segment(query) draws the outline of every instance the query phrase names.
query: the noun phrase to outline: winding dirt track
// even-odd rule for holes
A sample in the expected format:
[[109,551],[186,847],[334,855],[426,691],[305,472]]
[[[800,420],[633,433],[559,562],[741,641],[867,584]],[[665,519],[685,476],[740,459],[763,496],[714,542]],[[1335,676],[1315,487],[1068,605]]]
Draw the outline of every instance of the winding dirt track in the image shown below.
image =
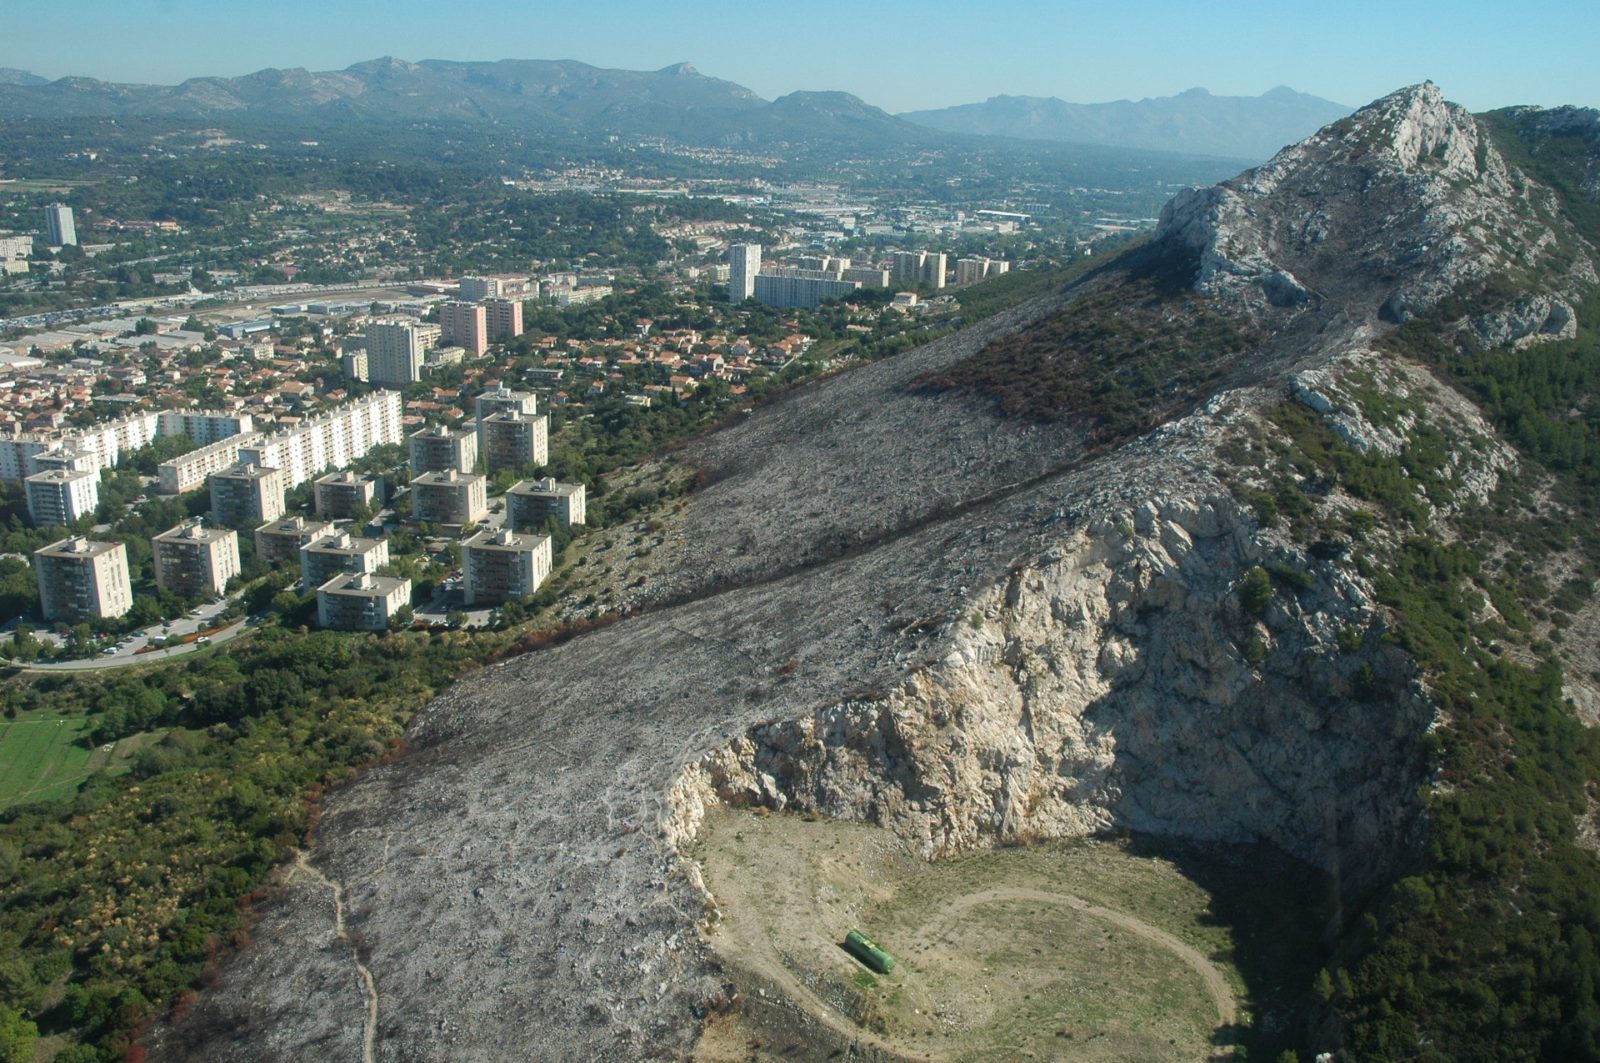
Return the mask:
[[[1000,887],[967,894],[945,905],[930,922],[953,922],[976,907],[994,903],[1021,902],[1060,905],[1128,931],[1175,956],[1199,976],[1216,1006],[1218,1026],[1234,1025],[1238,1012],[1236,997],[1228,981],[1206,955],[1176,937],[1125,912],[1098,906],[1074,895],[1023,888]],[[916,1050],[877,1035],[855,1024],[806,986],[758,934],[747,933],[736,915],[724,925],[744,939],[747,947],[741,950],[740,964],[773,983],[816,1020],[852,1042],[868,1044],[890,1055],[902,1055]],[[1213,1059],[1228,1059],[1233,1055],[1231,1046],[1223,1046],[1213,1053]]]
[[379,1000],[374,978],[368,968],[361,960],[357,948],[345,928],[343,887],[311,864],[304,849],[296,852],[291,875],[303,874],[330,890],[334,905],[335,924],[334,931],[335,938],[350,948],[352,960],[361,979],[367,1004],[362,1053],[363,1063],[374,1063],[376,1044]]

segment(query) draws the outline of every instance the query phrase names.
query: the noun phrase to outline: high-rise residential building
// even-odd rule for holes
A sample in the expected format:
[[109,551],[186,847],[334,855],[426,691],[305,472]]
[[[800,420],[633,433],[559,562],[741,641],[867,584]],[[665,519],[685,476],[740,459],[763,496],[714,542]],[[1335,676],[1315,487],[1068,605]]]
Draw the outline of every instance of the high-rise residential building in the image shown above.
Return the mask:
[[1004,274],[1009,271],[1010,263],[1004,260],[991,259],[984,257],[965,257],[957,260],[955,268],[955,282],[957,286],[975,283],[986,279]]
[[543,529],[548,519],[554,516],[562,526],[586,523],[586,489],[583,484],[559,482],[552,478],[546,478],[519,482],[506,492],[507,523],[515,531],[537,531]]
[[409,456],[412,475],[419,476],[425,473],[452,469],[464,473],[474,471],[478,463],[479,452],[478,437],[472,428],[454,428],[441,424],[419,430],[409,437]]
[[729,299],[733,304],[741,303],[755,295],[756,279],[761,270],[762,250],[760,244],[734,244],[730,250]]
[[303,583],[306,588],[317,587],[340,573],[349,572],[375,573],[379,568],[389,563],[388,544],[385,540],[357,537],[342,531],[313,539],[301,546],[299,553]]
[[318,620],[321,627],[334,630],[383,631],[388,628],[399,610],[410,603],[412,587],[409,579],[378,576],[363,572],[339,574],[318,587]]
[[486,470],[491,474],[504,469],[519,470],[531,465],[545,465],[548,461],[548,419],[546,415],[529,415],[504,409],[478,420],[479,448]]
[[482,303],[485,315],[487,338],[492,341],[504,342],[521,335],[524,331],[523,318],[523,306],[521,300],[498,298],[489,298]]
[[483,304],[456,301],[444,303],[440,306],[441,344],[452,344],[461,346],[473,356],[483,355],[488,349],[487,315]]
[[180,596],[220,595],[225,591],[228,581],[241,572],[237,533],[234,529],[208,528],[193,520],[154,537],[151,541],[158,588]]
[[275,565],[299,560],[301,547],[308,542],[325,535],[332,534],[335,529],[331,523],[307,520],[302,516],[297,515],[264,523],[255,529],[254,538],[257,559],[271,565]]
[[98,505],[99,472],[56,467],[28,477],[24,480],[30,519],[34,527],[43,528],[70,525],[82,517],[91,515]]
[[921,280],[926,253],[919,251],[913,252],[895,252],[892,256],[892,280],[897,283],[915,283]]
[[481,302],[487,299],[501,297],[504,293],[504,287],[500,278],[492,277],[462,277],[459,283],[460,299],[466,302]]
[[533,594],[549,575],[552,567],[552,544],[549,536],[541,534],[519,534],[507,529],[497,531],[485,530],[471,537],[463,544],[464,592],[465,603],[469,605],[496,604],[521,599]]
[[413,478],[410,484],[413,520],[448,525],[465,525],[482,520],[488,515],[486,477],[478,474],[464,474],[453,469],[439,472],[429,472]]
[[46,621],[120,617],[132,609],[133,602],[126,549],[122,542],[95,542],[82,537],[74,537],[51,544],[34,552],[33,559],[39,586],[42,614]]
[[359,474],[351,470],[342,470],[317,479],[314,486],[315,508],[317,516],[329,520],[353,519],[359,511],[370,505],[381,504],[386,498],[380,477]]
[[890,280],[890,270],[873,267],[845,268],[840,274],[841,280],[858,282],[863,288],[884,288],[889,286]]
[[283,516],[285,507],[283,477],[279,469],[244,462],[213,474],[209,478],[212,520],[217,524],[232,528],[254,527],[264,522],[276,520]]
[[537,397],[535,393],[516,391],[503,385],[497,388],[485,391],[475,398],[475,417],[480,420],[494,413],[505,411],[531,415],[537,413]]
[[425,329],[413,322],[370,322],[365,331],[368,379],[375,386],[401,389],[421,379],[427,343]]
[[57,246],[76,245],[78,241],[75,229],[75,222],[72,208],[64,204],[57,203],[46,206],[46,219],[47,233],[50,245]]
[[349,350],[341,353],[340,358],[341,373],[345,379],[357,382],[370,382],[368,353],[364,350]]
[[947,254],[940,252],[927,252],[923,260],[920,279],[922,283],[936,289],[943,289],[946,285],[947,263]]

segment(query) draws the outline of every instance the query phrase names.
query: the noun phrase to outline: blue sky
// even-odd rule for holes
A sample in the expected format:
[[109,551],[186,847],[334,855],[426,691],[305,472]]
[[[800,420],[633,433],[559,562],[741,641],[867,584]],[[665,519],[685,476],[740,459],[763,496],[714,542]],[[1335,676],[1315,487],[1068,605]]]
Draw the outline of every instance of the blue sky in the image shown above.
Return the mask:
[[0,64],[54,77],[76,73],[113,80],[171,83],[196,75],[235,75],[270,66],[334,69],[389,53],[407,59],[571,58],[601,66],[649,70],[687,60],[709,75],[736,81],[769,98],[798,89],[843,89],[892,111],[976,101],[995,94],[1044,95],[1084,102],[1171,94],[1198,85],[1220,94],[1256,94],[1281,84],[1355,106],[1423,78],[1435,80],[1449,97],[1477,110],[1516,103],[1600,105],[1600,3],[1590,0],[1495,2],[1220,0],[1025,3],[1018,0],[926,0],[920,3],[616,0],[607,3],[379,0],[0,0]]

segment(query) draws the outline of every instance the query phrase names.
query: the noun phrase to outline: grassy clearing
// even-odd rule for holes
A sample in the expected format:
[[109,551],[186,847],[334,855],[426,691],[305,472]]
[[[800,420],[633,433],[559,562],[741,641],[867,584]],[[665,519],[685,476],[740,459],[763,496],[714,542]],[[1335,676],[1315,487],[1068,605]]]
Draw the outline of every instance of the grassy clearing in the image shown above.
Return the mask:
[[82,740],[89,727],[88,718],[41,715],[0,722],[0,811],[19,805],[68,797],[85,779],[99,771],[125,772],[136,750],[153,735],[141,734],[92,748]]
[[[1229,1039],[1245,984],[1231,963],[1233,935],[1210,911],[1210,895],[1166,860],[1138,855],[1121,845],[1086,841],[969,854],[929,865],[881,828],[789,816],[727,812],[711,817],[696,854],[722,914],[709,937],[749,992],[773,988],[815,1017],[841,1044],[860,1039],[884,1053],[957,1060],[1055,1058],[1098,1060],[1204,1059]],[[859,927],[898,959],[890,975],[871,975],[838,947],[850,928]],[[743,1028],[717,1041],[750,1044],[774,1041],[756,1008],[733,1020]]]

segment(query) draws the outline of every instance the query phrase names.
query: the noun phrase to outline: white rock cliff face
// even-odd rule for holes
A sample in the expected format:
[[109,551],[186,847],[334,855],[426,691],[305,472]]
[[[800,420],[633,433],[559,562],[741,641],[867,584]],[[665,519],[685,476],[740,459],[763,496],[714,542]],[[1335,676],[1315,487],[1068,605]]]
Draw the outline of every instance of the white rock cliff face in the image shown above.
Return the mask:
[[[1433,712],[1404,658],[1374,637],[1350,654],[1337,647],[1339,630],[1371,626],[1375,612],[1363,588],[1344,578],[1297,595],[1278,593],[1259,618],[1245,613],[1234,592],[1251,565],[1304,562],[1259,531],[1229,498],[1172,496],[1096,520],[973,599],[971,615],[956,622],[943,661],[910,676],[898,688],[846,698],[809,717],[762,725],[688,769],[674,796],[674,832],[691,833],[707,800],[795,808],[884,824],[917,843],[928,857],[983,844],[1084,835],[1115,828],[1226,842],[1268,841],[1359,886],[1418,836],[1420,809],[1409,796],[1424,769],[1417,743]],[[1357,690],[1362,669],[1379,690]]]

